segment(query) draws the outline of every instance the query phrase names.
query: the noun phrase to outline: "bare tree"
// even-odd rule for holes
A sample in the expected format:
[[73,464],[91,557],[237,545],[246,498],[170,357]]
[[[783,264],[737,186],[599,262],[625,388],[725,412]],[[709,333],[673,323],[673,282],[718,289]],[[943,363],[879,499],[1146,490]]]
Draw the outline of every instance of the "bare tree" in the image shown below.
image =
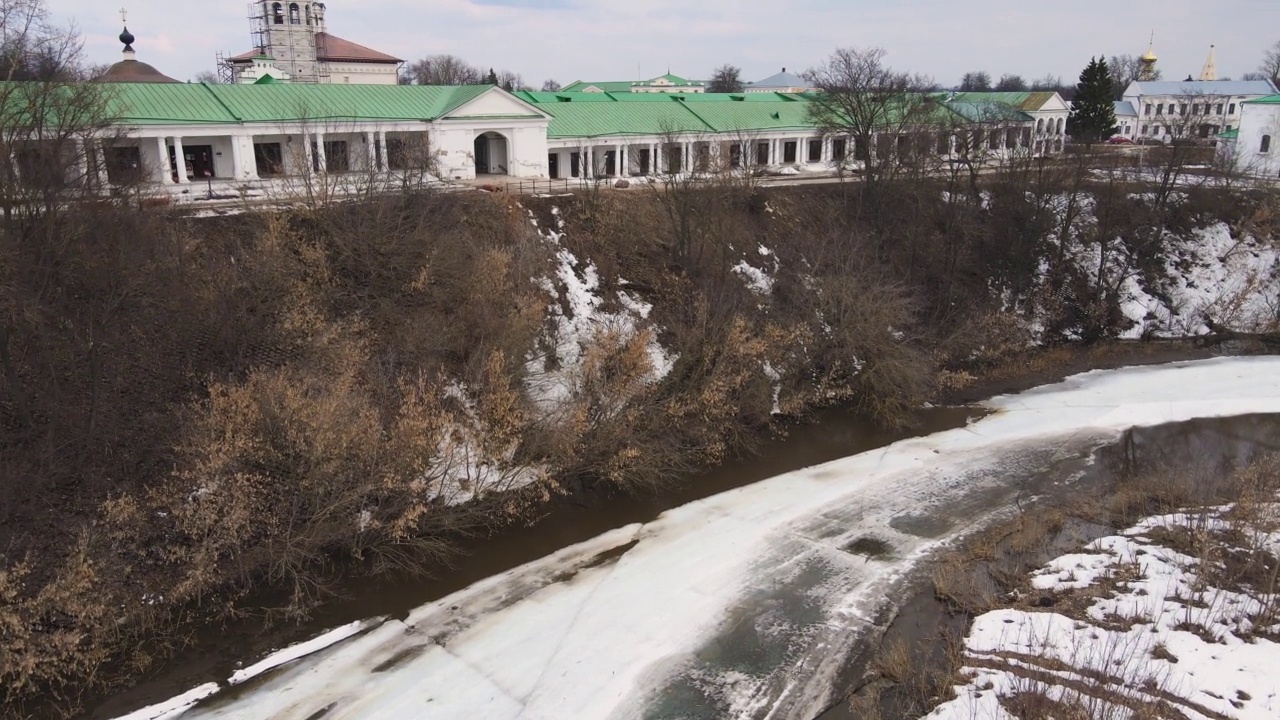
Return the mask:
[[1063,84],[1061,76],[1050,73],[1033,81],[1029,84],[1029,89],[1035,91],[1047,91],[1062,92],[1065,88]]
[[[1107,62],[1110,76],[1114,99],[1119,100],[1123,99],[1123,93],[1128,86],[1139,78],[1143,69],[1143,65],[1139,57],[1128,54],[1110,56]],[[1154,80],[1161,80],[1161,72],[1157,69],[1154,73]]]
[[212,71],[205,70],[197,73],[193,78],[193,82],[198,83],[217,84],[222,82],[218,74]]
[[510,92],[525,90],[533,89],[527,85],[520,74],[507,70],[503,70],[497,73],[497,85]]
[[964,74],[958,89],[963,92],[985,92],[991,90],[991,79],[988,73],[984,71],[972,71]]
[[1019,75],[1013,74],[1005,74],[1001,76],[994,89],[998,92],[1017,92],[1026,91],[1028,88],[1026,81]]
[[864,177],[869,190],[882,180],[892,178],[898,166],[897,157],[905,136],[931,123],[936,103],[925,91],[933,85],[930,79],[893,70],[883,63],[886,52],[879,48],[843,48],[835,51],[824,64],[807,72],[806,76],[820,91],[807,106],[810,121],[826,135],[853,139],[855,160],[862,160]]
[[737,93],[743,91],[744,85],[741,79],[741,69],[730,64],[725,64],[716,69],[708,86],[707,92],[716,93]]
[[562,88],[560,83],[553,79],[547,79],[542,84],[541,91],[546,92],[559,92]]
[[53,26],[42,0],[0,0],[0,51],[3,55],[5,81],[0,84],[0,194],[5,198],[4,211],[6,220],[56,214],[68,193],[97,189],[106,171],[103,143],[112,133],[111,86],[85,82],[81,40],[75,29]]
[[447,54],[430,55],[412,63],[404,70],[405,74],[415,85],[472,85],[484,83],[485,72],[455,56]]
[[1263,58],[1258,68],[1259,73],[1276,84],[1280,85],[1280,39],[1264,52]]

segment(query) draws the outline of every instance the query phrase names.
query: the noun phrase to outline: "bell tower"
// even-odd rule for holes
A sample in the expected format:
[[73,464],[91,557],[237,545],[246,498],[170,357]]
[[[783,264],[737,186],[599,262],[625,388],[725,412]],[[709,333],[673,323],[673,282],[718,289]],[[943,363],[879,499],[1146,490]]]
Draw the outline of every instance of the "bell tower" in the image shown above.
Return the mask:
[[276,67],[290,76],[293,82],[315,83],[328,81],[326,69],[317,59],[317,35],[324,31],[325,4],[310,0],[257,0],[249,6],[254,44],[261,53],[274,59]]

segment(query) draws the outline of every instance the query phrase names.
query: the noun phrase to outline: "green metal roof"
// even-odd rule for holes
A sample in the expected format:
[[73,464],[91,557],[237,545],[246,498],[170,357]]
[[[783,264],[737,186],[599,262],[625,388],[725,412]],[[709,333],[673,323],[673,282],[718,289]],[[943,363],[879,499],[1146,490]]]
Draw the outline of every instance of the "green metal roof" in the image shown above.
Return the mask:
[[608,81],[598,82],[576,81],[562,88],[560,92],[583,92],[585,88],[592,87],[598,88],[603,91],[612,92],[629,93],[634,81]]
[[732,132],[791,129],[807,129],[815,127],[808,115],[808,104],[803,102],[782,101],[764,102],[729,101],[716,103],[711,102],[693,103],[688,107],[709,125],[721,132]]
[[1280,94],[1277,94],[1244,101],[1247,104],[1280,104]]
[[1226,140],[1234,140],[1238,139],[1239,135],[1239,128],[1233,128],[1235,129],[1228,130],[1218,134],[1217,137]]
[[952,101],[975,103],[995,103],[1009,106],[1022,111],[1035,111],[1041,109],[1052,97],[1055,93],[1051,91],[1030,91],[1028,92],[957,92],[952,97]]
[[441,118],[488,90],[490,86],[426,86],[346,85],[273,83],[245,85],[120,83],[115,86],[114,110],[123,123],[138,125],[173,124],[224,124],[270,122],[292,122],[300,120],[370,120],[427,121]]
[[549,126],[548,136],[552,138],[640,135],[658,135],[668,132],[711,132],[715,130],[681,103],[581,103],[572,102],[539,106],[553,116]]

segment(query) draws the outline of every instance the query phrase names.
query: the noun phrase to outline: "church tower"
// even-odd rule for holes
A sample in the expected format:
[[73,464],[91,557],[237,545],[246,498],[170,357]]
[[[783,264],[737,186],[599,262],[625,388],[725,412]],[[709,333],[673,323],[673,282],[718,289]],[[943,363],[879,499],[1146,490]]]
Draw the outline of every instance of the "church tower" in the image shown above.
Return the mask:
[[1158,58],[1154,52],[1154,33],[1152,33],[1151,40],[1148,50],[1139,59],[1141,66],[1138,77],[1138,81],[1149,82],[1157,80],[1157,71],[1155,66]]
[[254,39],[260,53],[274,59],[276,67],[289,75],[293,82],[315,83],[327,81],[327,67],[317,59],[317,36],[324,31],[325,4],[308,0],[257,0],[251,7]]
[[1205,81],[1214,81],[1218,78],[1216,76],[1215,45],[1210,45],[1209,54],[1203,67],[1198,80]]

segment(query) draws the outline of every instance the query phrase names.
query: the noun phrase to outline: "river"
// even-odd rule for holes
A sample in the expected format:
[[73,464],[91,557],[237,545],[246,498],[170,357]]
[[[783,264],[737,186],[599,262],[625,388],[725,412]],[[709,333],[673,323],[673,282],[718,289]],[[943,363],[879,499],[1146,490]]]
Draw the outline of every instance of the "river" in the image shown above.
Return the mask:
[[[983,403],[992,414],[977,420],[966,410],[937,414],[936,421],[951,428],[907,440],[871,435],[851,425],[824,423],[793,434],[781,451],[716,471],[720,491],[708,483],[688,497],[592,508],[561,508],[522,541],[513,534],[505,551],[480,549],[459,567],[465,576],[393,592],[384,589],[348,604],[345,612],[318,619],[325,627],[364,617],[353,637],[236,685],[203,685],[212,696],[180,716],[185,720],[204,718],[678,718],[813,718],[832,704],[841,671],[857,642],[884,622],[902,585],[931,553],[973,530],[1007,516],[1019,499],[1071,481],[1071,471],[1128,428],[1207,417],[1280,412],[1280,359],[1241,358],[1099,372]],[[133,718],[175,717],[181,702]],[[842,455],[847,457],[789,473],[787,468]],[[225,681],[231,674],[214,664],[202,673]],[[251,649],[242,650],[246,664],[259,659]],[[581,522],[556,523],[582,512]]]

